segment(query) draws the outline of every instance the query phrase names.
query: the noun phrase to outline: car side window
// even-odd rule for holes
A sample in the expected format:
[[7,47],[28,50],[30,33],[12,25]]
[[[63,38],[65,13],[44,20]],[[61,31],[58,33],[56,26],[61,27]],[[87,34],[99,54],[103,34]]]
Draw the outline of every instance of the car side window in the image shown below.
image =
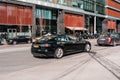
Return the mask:
[[61,42],[65,42],[69,40],[64,36],[60,36],[54,39]]
[[118,34],[119,36],[120,39],[120,34]]
[[119,35],[117,34],[111,34],[111,36],[115,38],[119,38]]
[[76,41],[78,39],[76,37],[72,36],[68,36],[69,41]]

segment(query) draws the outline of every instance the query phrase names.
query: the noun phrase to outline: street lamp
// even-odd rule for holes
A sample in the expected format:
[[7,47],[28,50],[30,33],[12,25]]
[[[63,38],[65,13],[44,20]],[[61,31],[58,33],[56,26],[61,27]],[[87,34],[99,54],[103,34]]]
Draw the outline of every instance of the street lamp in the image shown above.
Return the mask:
[[97,15],[98,11],[95,12],[94,21],[94,34],[98,33],[96,31],[96,30],[97,18],[96,13]]
[[97,10],[96,12],[96,2],[95,0],[94,9],[94,14],[95,12],[94,21],[94,34],[96,34],[96,21],[97,17],[96,16],[98,12]]

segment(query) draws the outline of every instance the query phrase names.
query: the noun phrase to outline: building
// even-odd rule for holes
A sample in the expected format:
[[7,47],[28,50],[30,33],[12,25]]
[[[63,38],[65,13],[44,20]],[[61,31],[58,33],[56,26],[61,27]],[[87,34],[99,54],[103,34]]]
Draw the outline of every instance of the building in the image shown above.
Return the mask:
[[108,24],[107,23],[108,29],[109,32],[114,32],[112,31],[116,32],[120,32],[120,0],[106,0],[105,13],[106,11],[106,20]]
[[40,36],[46,33],[50,32],[54,34],[59,33],[67,33],[69,29],[70,30],[73,31],[77,30],[82,31],[86,31],[89,33],[93,34],[105,32],[120,32],[120,1],[118,0],[0,0],[0,32],[23,32],[27,32],[32,29],[32,35],[33,37],[38,36]]
[[19,34],[25,34],[25,32],[30,32],[28,31],[32,26],[32,17],[33,19],[32,14],[33,16],[32,11],[32,4],[25,3],[21,2],[6,0],[1,0],[0,3],[0,33],[3,34],[8,33],[7,35],[10,37],[15,37],[19,31]]

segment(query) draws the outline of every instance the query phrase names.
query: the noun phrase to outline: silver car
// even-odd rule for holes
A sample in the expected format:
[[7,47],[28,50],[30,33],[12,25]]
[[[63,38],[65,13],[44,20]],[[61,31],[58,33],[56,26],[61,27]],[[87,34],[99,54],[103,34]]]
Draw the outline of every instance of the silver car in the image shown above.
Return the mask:
[[110,34],[106,34],[100,35],[100,36],[97,40],[97,44],[100,45],[110,45],[115,46],[119,44],[120,44],[120,33],[108,33]]

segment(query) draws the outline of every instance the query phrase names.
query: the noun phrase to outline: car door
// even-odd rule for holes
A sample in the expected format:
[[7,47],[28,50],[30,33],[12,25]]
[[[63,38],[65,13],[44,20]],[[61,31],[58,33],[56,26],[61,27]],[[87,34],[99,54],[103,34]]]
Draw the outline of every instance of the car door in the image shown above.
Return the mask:
[[68,42],[69,42],[71,47],[70,48],[71,50],[75,52],[78,51],[78,45],[77,38],[74,36],[70,36],[69,34],[68,38]]
[[119,34],[115,33],[117,34],[113,34],[115,35],[113,36],[115,40],[116,43],[119,44]]
[[75,52],[77,47],[76,40],[75,40],[68,38],[68,42],[70,49],[69,47],[70,51],[69,49],[70,52]]
[[60,39],[57,41],[60,41],[60,46],[61,44],[64,48],[65,53],[69,53],[73,51],[74,49],[73,45],[73,41],[69,40],[67,36],[65,35],[63,36],[61,36],[57,39]]
[[25,36],[19,36],[18,41],[21,42],[25,42],[24,37]]
[[23,36],[22,38],[22,42],[27,42],[28,41],[26,37],[27,36]]
[[71,36],[70,34],[69,39],[72,40],[73,43],[72,43],[74,51],[76,52],[80,51],[84,49],[84,45],[85,43],[83,39],[78,40],[80,39],[74,36]]
[[118,38],[119,42],[120,45],[120,33],[118,33],[118,37],[119,36]]
[[77,43],[77,47],[79,48],[76,48],[80,51],[83,51],[85,46],[86,42],[84,39],[80,39]]

